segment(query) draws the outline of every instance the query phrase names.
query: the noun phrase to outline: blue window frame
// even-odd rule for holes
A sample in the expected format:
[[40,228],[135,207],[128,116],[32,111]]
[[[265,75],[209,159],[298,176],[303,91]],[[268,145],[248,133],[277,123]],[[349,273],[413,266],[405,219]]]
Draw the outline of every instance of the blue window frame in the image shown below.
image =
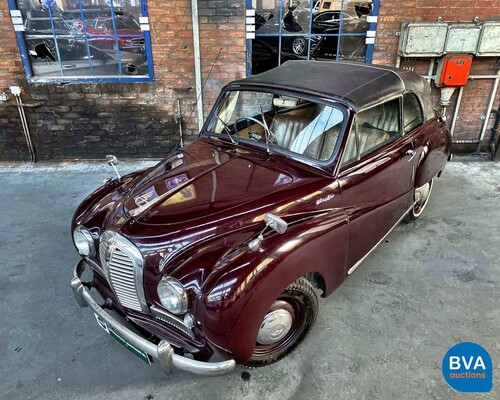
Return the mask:
[[25,73],[29,83],[96,82],[146,82],[154,79],[152,54],[147,5],[147,0],[44,0],[35,6],[28,0],[8,0]]
[[[347,60],[372,63],[374,36],[380,0],[276,0],[246,0],[246,10],[255,10],[255,39],[247,39],[247,75],[259,73],[293,59],[314,60]],[[247,24],[253,22],[247,20]]]

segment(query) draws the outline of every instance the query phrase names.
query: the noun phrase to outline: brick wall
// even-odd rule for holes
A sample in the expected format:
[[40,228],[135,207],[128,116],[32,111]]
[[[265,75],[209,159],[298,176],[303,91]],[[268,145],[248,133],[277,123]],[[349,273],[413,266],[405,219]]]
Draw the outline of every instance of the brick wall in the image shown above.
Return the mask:
[[[20,85],[24,90],[23,101],[28,103],[43,102],[43,106],[25,109],[38,160],[81,159],[101,158],[111,153],[121,157],[164,157],[177,146],[179,133],[178,126],[173,123],[173,103],[178,97],[181,101],[185,140],[193,140],[197,134],[196,111],[192,112],[195,105],[195,91],[192,25],[190,1],[170,1],[148,0],[151,30],[155,77],[155,82],[150,83],[76,84],[45,84],[27,85],[6,0],[0,0],[0,91],[14,84]],[[230,81],[245,75],[244,3],[237,1],[200,1],[200,26],[203,78],[204,82],[220,48],[224,46],[204,89],[205,109],[209,109],[221,87]],[[17,109],[12,100],[7,103],[0,103],[0,160],[28,161],[29,156]]]
[[[395,65],[399,38],[398,34],[402,22],[425,21],[436,21],[440,16],[444,22],[471,22],[477,17],[479,21],[500,21],[500,1],[495,0],[381,0],[373,64]],[[478,80],[469,82],[465,88],[455,129],[454,140],[478,139],[492,86],[494,80]],[[473,63],[471,74],[482,74],[491,75],[497,73],[494,67],[495,57],[475,57]],[[402,59],[402,66],[411,66],[420,74],[427,74],[430,60]],[[452,97],[452,102],[446,113],[450,126],[458,92]],[[494,118],[491,114],[483,145],[489,140]],[[435,107],[439,109],[439,93],[432,83],[433,88]],[[494,104],[494,108],[498,107],[500,100],[500,90]],[[476,145],[466,146],[467,151],[473,149]],[[464,146],[454,146],[456,150]]]

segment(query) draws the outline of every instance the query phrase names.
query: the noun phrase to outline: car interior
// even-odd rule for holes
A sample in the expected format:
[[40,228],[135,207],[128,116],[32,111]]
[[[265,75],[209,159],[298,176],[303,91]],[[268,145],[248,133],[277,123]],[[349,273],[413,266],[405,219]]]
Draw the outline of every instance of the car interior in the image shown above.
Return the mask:
[[[219,111],[218,118],[226,123],[226,129],[220,121],[215,124],[214,133],[223,133],[229,129],[231,135],[260,142],[266,142],[265,125],[270,131],[269,144],[318,160],[328,160],[333,154],[340,130],[344,120],[344,114],[340,109],[292,97],[276,95],[272,99],[272,104],[236,105],[234,110],[230,113],[225,110]],[[236,118],[232,114],[249,116]],[[258,107],[264,107],[265,110],[260,111]]]

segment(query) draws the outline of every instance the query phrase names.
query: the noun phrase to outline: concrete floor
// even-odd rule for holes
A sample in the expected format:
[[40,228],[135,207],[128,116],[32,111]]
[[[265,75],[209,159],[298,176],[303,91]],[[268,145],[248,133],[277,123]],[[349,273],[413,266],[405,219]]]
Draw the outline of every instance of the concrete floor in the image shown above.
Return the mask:
[[[157,366],[148,367],[124,349],[98,327],[89,309],[80,309],[73,299],[69,284],[73,266],[78,258],[71,242],[70,220],[76,205],[112,171],[100,164],[9,165],[0,167],[0,205],[2,220],[0,236],[0,305],[0,399],[11,399],[229,399],[500,399],[500,245],[500,164],[455,162],[448,165],[443,177],[436,182],[429,205],[421,219],[411,225],[400,225],[374,254],[329,298],[321,301],[320,316],[312,332],[300,348],[287,358],[270,367],[253,370],[238,368],[232,375],[216,378],[205,378],[178,371],[166,378]],[[441,375],[441,359],[451,345],[463,341],[475,341],[489,350],[494,366],[494,389],[490,394],[462,394],[450,389]],[[138,162],[121,164],[122,171],[136,169],[148,163]]]

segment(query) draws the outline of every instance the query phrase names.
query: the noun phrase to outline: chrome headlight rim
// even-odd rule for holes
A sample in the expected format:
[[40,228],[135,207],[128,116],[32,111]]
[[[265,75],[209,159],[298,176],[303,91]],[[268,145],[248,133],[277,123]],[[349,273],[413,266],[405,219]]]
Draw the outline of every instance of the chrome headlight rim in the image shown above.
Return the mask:
[[95,256],[96,252],[95,251],[95,244],[94,239],[89,229],[88,229],[81,225],[78,225],[73,232],[73,242],[79,254],[84,257]]
[[157,292],[161,305],[169,312],[176,315],[180,315],[186,313],[188,309],[188,296],[183,286],[177,279],[166,276],[160,280],[157,286]]

